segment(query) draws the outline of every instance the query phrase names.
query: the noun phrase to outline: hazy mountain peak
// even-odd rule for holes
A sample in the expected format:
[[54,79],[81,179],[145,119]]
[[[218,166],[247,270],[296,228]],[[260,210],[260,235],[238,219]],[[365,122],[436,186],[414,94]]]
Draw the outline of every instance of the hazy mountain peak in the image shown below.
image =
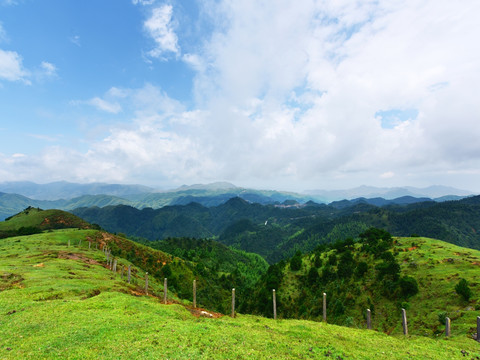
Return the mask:
[[195,190],[220,190],[233,189],[237,189],[237,186],[228,182],[212,182],[214,183],[204,184],[183,185],[173,191]]

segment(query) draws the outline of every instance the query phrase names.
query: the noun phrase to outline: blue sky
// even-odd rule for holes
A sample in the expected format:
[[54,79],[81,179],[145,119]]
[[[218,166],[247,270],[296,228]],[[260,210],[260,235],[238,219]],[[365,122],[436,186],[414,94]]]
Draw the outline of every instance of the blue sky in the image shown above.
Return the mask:
[[0,181],[28,180],[43,183],[53,181],[136,183],[165,188],[186,184],[227,181],[243,186],[293,190],[347,188],[361,185],[390,186],[427,186],[438,183],[480,192],[480,103],[477,98],[480,81],[480,50],[475,37],[480,31],[478,1],[464,0],[461,5],[445,0],[402,1],[292,0],[260,1],[197,0],[181,1],[133,0],[72,1],[0,0]]

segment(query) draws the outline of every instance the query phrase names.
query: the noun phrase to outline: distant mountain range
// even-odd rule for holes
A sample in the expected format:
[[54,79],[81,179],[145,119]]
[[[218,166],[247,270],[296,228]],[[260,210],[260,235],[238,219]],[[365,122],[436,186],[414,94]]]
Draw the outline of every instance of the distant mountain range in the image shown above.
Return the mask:
[[353,205],[362,203],[376,206],[401,205],[427,201],[436,201],[457,200],[473,194],[471,192],[448,187],[437,186],[421,189],[409,187],[401,188],[377,188],[364,186],[354,189],[329,191],[315,190],[305,194],[290,192],[270,190],[258,190],[239,187],[227,182],[219,182],[208,184],[184,185],[176,189],[165,191],[161,191],[141,185],[106,184],[102,183],[80,184],[65,182],[57,182],[46,184],[38,184],[31,182],[8,182],[0,184],[0,221],[23,210],[29,206],[45,209],[60,209],[69,211],[82,207],[102,207],[114,205],[128,205],[139,209],[150,208],[156,209],[170,205],[186,205],[192,202],[196,202],[207,207],[217,206],[223,204],[232,198],[238,197],[251,203],[268,204],[290,207],[297,207],[307,204],[312,205],[326,202],[339,209]]
[[455,200],[461,197],[476,195],[470,191],[445,186],[435,185],[424,188],[419,188],[407,186],[405,187],[383,188],[367,186],[362,186],[345,190],[311,190],[305,191],[305,193],[316,198],[318,200],[327,203],[340,200],[347,199],[349,200],[357,198],[376,198],[380,197],[388,200],[408,196],[418,198],[424,197],[434,199],[452,196],[455,198],[448,198],[443,200]]
[[103,195],[122,196],[136,194],[154,192],[153,188],[140,185],[123,185],[117,184],[95,183],[84,184],[72,183],[63,181],[44,184],[40,184],[24,181],[26,182],[8,182],[0,183],[0,192],[22,195],[29,198],[37,200],[49,200],[70,199],[86,195]]

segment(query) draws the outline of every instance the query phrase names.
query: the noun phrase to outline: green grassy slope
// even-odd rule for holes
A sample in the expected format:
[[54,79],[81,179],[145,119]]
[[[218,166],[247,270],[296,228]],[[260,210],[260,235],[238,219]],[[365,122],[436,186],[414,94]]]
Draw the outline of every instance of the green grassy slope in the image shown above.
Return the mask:
[[[141,267],[159,280],[168,277],[170,286],[183,298],[193,299],[192,283],[195,278],[198,285],[199,303],[217,311],[227,311],[230,300],[230,292],[232,287],[239,287],[239,294],[246,290],[246,284],[253,285],[266,269],[267,263],[257,255],[240,253],[240,251],[231,250],[219,244],[223,249],[206,248],[202,256],[193,258],[186,255],[183,260],[174,250],[169,254],[129,240],[121,236],[116,236],[102,231],[92,232],[91,240],[99,245],[108,244],[113,256],[124,258]],[[44,229],[50,230],[61,228],[99,228],[89,224],[72,214],[59,210],[41,210],[37,208],[29,208],[4,222],[0,222],[0,238],[40,233]],[[220,266],[221,254],[224,258],[223,263],[233,261],[230,266]],[[212,261],[208,262],[204,257],[208,255]],[[191,249],[191,253],[198,251]]]
[[[287,318],[302,318],[320,321],[323,315],[322,306],[323,291],[327,293],[328,306],[327,315],[331,322],[338,324],[361,328],[366,328],[366,309],[371,308],[374,329],[391,334],[402,334],[401,318],[401,308],[407,309],[410,333],[420,335],[435,337],[443,334],[445,328],[444,317],[449,316],[452,322],[452,332],[460,336],[471,337],[476,331],[476,317],[480,315],[480,283],[478,279],[480,272],[480,251],[461,247],[434,239],[416,238],[394,238],[393,246],[388,252],[399,266],[399,278],[412,277],[418,285],[418,293],[405,296],[400,288],[387,276],[380,280],[378,269],[385,260],[362,251],[359,242],[350,247],[353,258],[348,262],[341,265],[345,252],[330,249],[303,255],[300,270],[292,270],[291,262],[272,266],[257,287],[259,290],[253,298],[256,302],[255,306],[246,308],[250,311],[271,316],[271,309],[264,307],[265,299],[271,296],[271,292],[265,293],[262,289],[275,287],[280,305],[279,316]],[[472,292],[471,298],[466,302],[454,289],[461,278],[466,279]],[[366,271],[360,276],[356,275],[360,261],[366,263]],[[341,271],[351,267],[352,274],[348,276],[341,276]]]
[[[187,359],[268,358],[275,359],[320,358],[329,357],[337,359],[405,359],[410,358],[433,359],[462,359],[480,356],[480,345],[464,336],[454,336],[448,339],[433,339],[418,337],[389,336],[381,333],[299,320],[274,320],[251,316],[239,315],[234,319],[229,317],[213,318],[196,317],[181,302],[165,305],[156,297],[142,294],[143,271],[136,267],[137,284],[130,284],[103,266],[104,256],[100,250],[89,249],[86,241],[97,234],[92,230],[59,230],[25,237],[8,238],[0,240],[0,359],[153,359],[164,358]],[[152,293],[161,295],[162,285],[151,279]],[[74,246],[66,247],[69,239]],[[124,266],[128,261],[120,259]],[[81,239],[83,246],[77,247]]]
[[64,228],[79,228],[86,229],[91,228],[93,226],[78,217],[70,213],[64,211],[52,209],[50,210],[43,210],[36,208],[29,207],[23,211],[7,219],[6,221],[0,222],[0,231],[5,230],[15,230],[24,227],[34,227],[42,230]]

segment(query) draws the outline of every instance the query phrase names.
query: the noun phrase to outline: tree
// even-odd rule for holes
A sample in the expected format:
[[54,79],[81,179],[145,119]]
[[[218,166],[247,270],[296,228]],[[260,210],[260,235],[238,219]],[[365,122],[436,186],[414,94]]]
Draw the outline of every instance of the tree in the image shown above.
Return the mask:
[[469,301],[470,298],[472,294],[471,290],[469,287],[467,280],[466,280],[462,278],[460,280],[455,287],[455,292],[456,290],[457,294],[461,295],[465,301]]
[[368,265],[366,262],[362,261],[358,263],[355,271],[355,275],[357,278],[361,278],[368,270]]
[[300,251],[297,251],[295,255],[292,258],[290,262],[290,267],[292,271],[299,271],[302,265],[302,255]]

